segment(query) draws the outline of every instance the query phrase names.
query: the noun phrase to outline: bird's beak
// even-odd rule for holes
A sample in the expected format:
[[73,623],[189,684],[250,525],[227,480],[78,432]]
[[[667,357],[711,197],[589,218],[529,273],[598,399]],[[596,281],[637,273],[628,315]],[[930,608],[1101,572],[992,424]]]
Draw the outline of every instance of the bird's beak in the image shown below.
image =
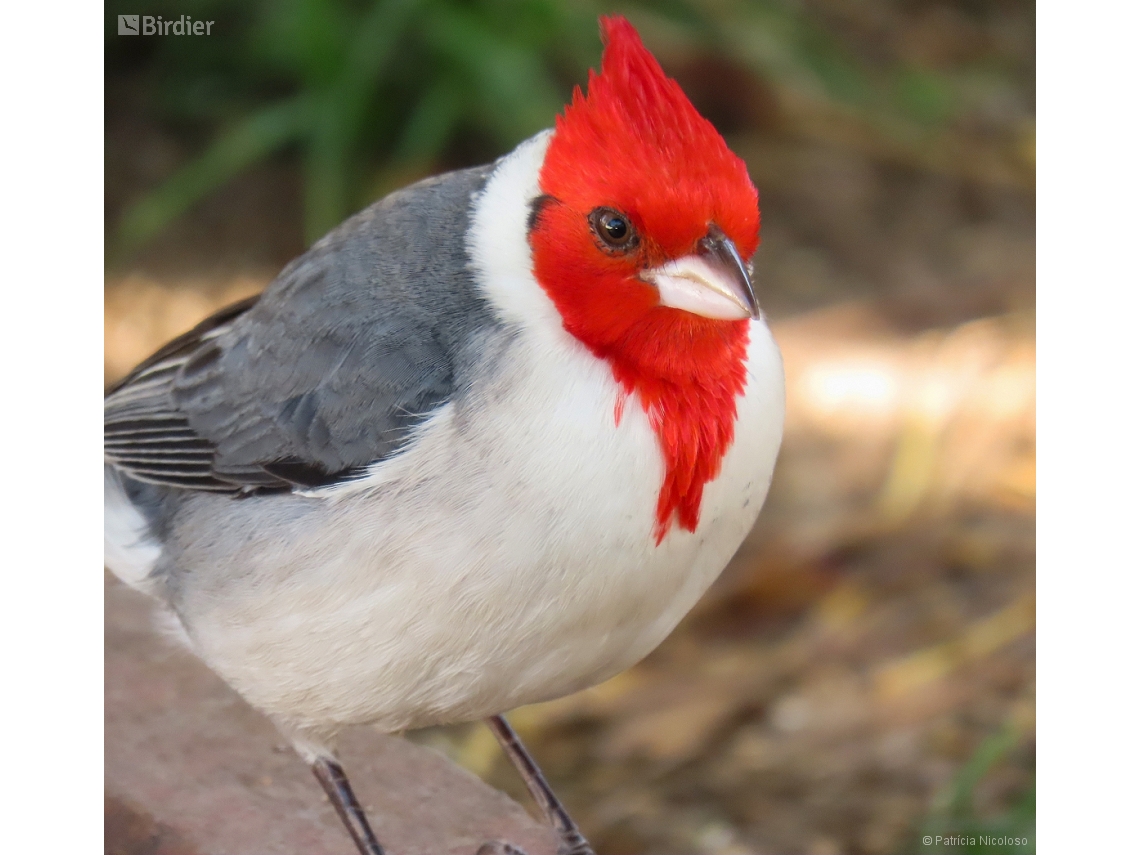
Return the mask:
[[698,244],[697,252],[643,272],[641,278],[657,287],[662,304],[708,318],[724,320],[757,319],[761,315],[747,268],[733,243],[718,226],[711,225],[707,235]]

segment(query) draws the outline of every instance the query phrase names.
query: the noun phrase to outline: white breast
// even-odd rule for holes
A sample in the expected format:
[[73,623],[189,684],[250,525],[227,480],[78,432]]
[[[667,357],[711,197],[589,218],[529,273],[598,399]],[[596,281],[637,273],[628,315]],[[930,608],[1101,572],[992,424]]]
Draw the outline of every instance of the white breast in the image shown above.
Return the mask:
[[[513,333],[487,342],[486,383],[423,423],[407,451],[375,466],[367,479],[307,497],[266,497],[253,525],[252,502],[230,502],[226,524],[242,534],[239,548],[222,555],[214,545],[236,539],[215,537],[183,551],[200,575],[176,604],[201,655],[250,700],[282,720],[309,727],[372,721],[390,730],[477,718],[593,685],[634,663],[660,643],[720,572],[752,526],[768,488],[783,425],[783,380],[779,354],[763,321],[751,329],[747,387],[738,404],[736,439],[723,461],[721,475],[705,488],[699,527],[692,534],[675,528],[656,546],[653,520],[664,468],[655,436],[641,407],[631,401],[617,423],[618,390],[609,368],[561,329],[554,308],[527,272],[530,259],[512,257],[525,242],[500,240],[504,228],[526,228],[527,200],[547,139],[541,135],[515,151],[490,180],[478,206],[495,206],[497,229],[474,230],[472,250],[482,282]],[[187,506],[183,530],[218,528],[216,497],[205,497]],[[236,569],[224,574],[211,570],[223,562]],[[555,313],[551,323],[533,323],[543,313]]]

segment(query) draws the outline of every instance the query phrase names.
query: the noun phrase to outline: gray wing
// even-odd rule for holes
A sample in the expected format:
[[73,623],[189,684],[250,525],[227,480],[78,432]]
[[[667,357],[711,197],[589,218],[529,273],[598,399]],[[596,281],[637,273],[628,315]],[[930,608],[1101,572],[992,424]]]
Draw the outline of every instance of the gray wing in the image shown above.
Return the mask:
[[260,298],[230,307],[159,351],[109,392],[105,400],[105,456],[110,464],[137,480],[171,487],[228,492],[321,485],[347,478],[400,449],[415,425],[457,393],[473,355],[464,353],[479,333],[497,325],[490,308],[479,294],[469,270],[464,239],[472,196],[483,185],[490,168],[482,167],[430,179],[390,196],[353,218],[288,266]]

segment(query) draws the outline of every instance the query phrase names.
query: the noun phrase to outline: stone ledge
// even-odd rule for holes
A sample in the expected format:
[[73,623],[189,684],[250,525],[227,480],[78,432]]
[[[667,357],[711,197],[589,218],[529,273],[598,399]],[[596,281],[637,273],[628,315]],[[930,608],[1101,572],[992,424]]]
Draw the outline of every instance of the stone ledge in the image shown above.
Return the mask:
[[[284,742],[269,721],[246,704],[198,660],[155,632],[148,600],[108,577],[105,599],[105,853],[113,855],[350,855],[356,850],[309,770]],[[555,837],[518,804],[434,751],[360,727],[345,732],[340,743],[341,759],[384,847],[393,855],[472,855],[488,839],[506,840],[534,855],[554,855]]]

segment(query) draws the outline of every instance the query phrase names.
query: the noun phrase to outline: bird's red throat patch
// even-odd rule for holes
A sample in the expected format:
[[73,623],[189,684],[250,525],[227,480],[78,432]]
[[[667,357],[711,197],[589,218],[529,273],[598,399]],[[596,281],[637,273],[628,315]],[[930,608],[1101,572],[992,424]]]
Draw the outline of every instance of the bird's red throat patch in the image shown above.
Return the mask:
[[[752,258],[760,239],[757,194],[742,160],[732,153],[714,127],[697,112],[676,82],[667,77],[625,18],[602,18],[604,49],[601,74],[590,73],[587,96],[577,89],[563,115],[559,116],[538,179],[544,196],[530,234],[535,276],[560,311],[565,329],[611,366],[620,391],[614,420],[620,424],[625,401],[633,396],[648,416],[664,458],[664,478],[657,501],[655,535],[659,545],[674,524],[692,533],[698,526],[704,487],[719,474],[723,458],[734,441],[738,399],[745,389],[750,320],[714,320],[662,305],[655,287],[638,278],[638,273],[692,253],[714,223],[736,244],[742,258]],[[625,216],[639,237],[635,248],[619,253],[606,250],[589,227],[590,214],[599,208],[614,209]]]

